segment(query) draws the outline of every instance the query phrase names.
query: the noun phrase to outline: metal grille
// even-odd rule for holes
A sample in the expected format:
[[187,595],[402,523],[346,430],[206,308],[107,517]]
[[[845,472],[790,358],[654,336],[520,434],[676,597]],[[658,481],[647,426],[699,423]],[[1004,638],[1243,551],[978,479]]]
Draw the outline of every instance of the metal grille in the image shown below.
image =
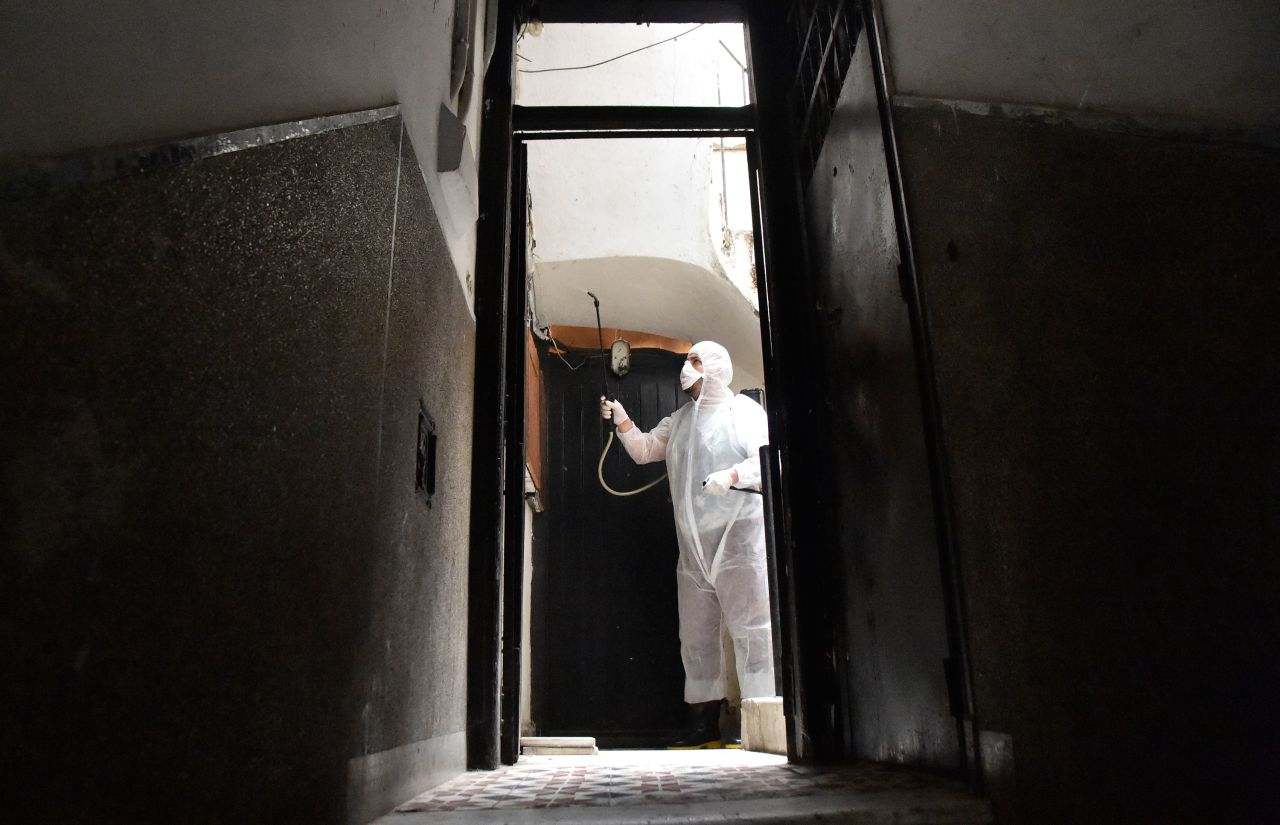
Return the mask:
[[797,66],[788,96],[794,122],[798,128],[797,138],[802,179],[807,185],[817,161],[862,27],[859,0],[794,0],[788,12],[787,25],[793,40]]

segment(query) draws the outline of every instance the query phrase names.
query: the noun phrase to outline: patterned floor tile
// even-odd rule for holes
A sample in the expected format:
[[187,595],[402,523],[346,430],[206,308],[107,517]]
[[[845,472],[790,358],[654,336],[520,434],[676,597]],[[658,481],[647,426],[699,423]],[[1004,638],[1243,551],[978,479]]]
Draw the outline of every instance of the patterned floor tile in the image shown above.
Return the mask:
[[605,752],[589,757],[549,756],[525,757],[517,764],[494,771],[468,773],[423,794],[397,808],[402,812],[467,811],[500,809],[621,806],[801,797],[846,790],[869,794],[926,788],[941,780],[887,766],[871,764],[818,768],[788,764],[783,758],[743,751],[663,752]]

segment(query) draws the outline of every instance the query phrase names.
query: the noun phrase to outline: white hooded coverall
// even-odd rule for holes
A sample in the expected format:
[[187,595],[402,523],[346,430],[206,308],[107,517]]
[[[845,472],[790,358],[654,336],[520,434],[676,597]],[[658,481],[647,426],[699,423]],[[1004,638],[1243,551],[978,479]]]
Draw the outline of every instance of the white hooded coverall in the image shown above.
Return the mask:
[[775,695],[762,496],[733,490],[719,496],[703,491],[703,481],[711,472],[736,468],[741,488],[760,489],[759,447],[769,442],[765,411],[752,399],[731,392],[732,366],[728,351],[714,342],[700,342],[690,350],[701,358],[704,369],[700,394],[645,434],[636,427],[617,435],[631,458],[640,464],[666,459],[679,546],[677,573],[681,653],[686,676],[684,701],[691,703],[717,700],[726,696],[722,635],[722,620],[733,642],[741,697],[745,698]]

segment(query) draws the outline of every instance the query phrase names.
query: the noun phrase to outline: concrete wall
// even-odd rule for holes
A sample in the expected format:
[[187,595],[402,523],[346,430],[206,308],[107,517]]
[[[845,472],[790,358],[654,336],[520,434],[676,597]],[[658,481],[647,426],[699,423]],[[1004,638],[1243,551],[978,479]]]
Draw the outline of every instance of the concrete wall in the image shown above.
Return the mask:
[[914,96],[1028,104],[1144,115],[1163,114],[1226,127],[1280,125],[1280,6],[1270,0],[1139,0],[1120,4],[1097,0],[882,0],[895,93]]
[[1014,822],[1261,822],[1280,811],[1272,775],[1280,757],[1280,718],[1272,701],[1280,685],[1274,642],[1280,630],[1274,607],[1277,564],[1275,399],[1279,397],[1276,271],[1280,271],[1280,158],[1273,150],[1173,136],[1140,136],[921,108],[896,110],[918,261],[929,306],[970,613],[979,723],[1012,756],[1013,778],[1004,763],[988,766]]
[[[1001,819],[1012,822],[1165,822],[1266,821],[1280,810],[1273,783],[1280,719],[1272,707],[1280,676],[1270,648],[1280,631],[1273,608],[1276,561],[1274,400],[1280,380],[1274,363],[1280,167],[1272,142],[1280,119],[1280,8],[1272,3],[914,3],[884,0],[907,202],[933,338],[969,618],[985,767]],[[1057,107],[1047,112],[990,105],[1009,103]]]
[[[463,768],[465,608],[473,326],[407,132],[395,118],[91,184],[6,189],[0,208],[0,403],[0,542],[4,720],[0,725],[10,812],[33,821],[363,821]],[[429,509],[413,492],[419,402],[435,417],[440,440],[439,492]]]
[[[735,360],[735,388],[763,386],[763,366],[752,274],[753,253],[745,242],[734,247],[734,254],[725,254],[719,153],[711,148],[719,142],[708,139],[647,140],[537,141],[529,147],[530,186],[535,244],[532,255],[536,315],[539,323],[591,326],[595,323],[594,307],[584,291],[590,290],[600,297],[603,324],[692,340],[715,340],[728,347]],[[746,177],[745,152],[726,151],[726,177],[733,180],[730,231],[752,226]]]
[[[529,173],[535,244],[532,256],[539,324],[594,325],[594,310],[584,289],[601,296],[604,325],[648,331],[689,340],[718,340],[730,349],[739,373],[738,388],[763,386],[763,371],[755,287],[751,202],[744,140],[695,138],[672,140],[607,140],[541,141],[529,145]],[[730,53],[745,61],[741,24],[693,25],[559,25],[529,30],[518,46],[517,101],[523,105],[658,105],[741,106],[747,101],[742,71]],[[661,44],[592,68],[540,73],[540,69],[588,65],[656,43]]]
[[[438,109],[449,101],[453,2],[416,2],[412,0],[291,0],[267,3],[244,0],[176,5],[162,0],[108,0],[88,5],[74,0],[52,0],[36,4],[7,4],[0,14],[0,101],[0,161],[58,156],[102,147],[156,142],[400,103],[459,277],[467,288],[474,259],[474,164],[453,180],[436,172]],[[473,150],[478,147],[478,107],[465,114]],[[485,2],[477,1],[476,30],[481,40]],[[474,50],[474,63],[480,75],[481,48]]]
[[[518,46],[517,104],[528,105],[741,106],[749,102],[740,62],[746,64],[742,24],[648,24],[554,24],[528,30]],[[544,69],[591,65],[630,52],[634,53],[588,69],[548,72]]]
[[[1278,40],[1280,8],[1271,3],[917,3],[883,0],[908,211],[933,342],[972,650],[983,767],[1001,822],[1270,822],[1280,810],[1272,775],[1280,761],[1280,717],[1271,698],[1280,690],[1274,584],[1279,579],[1275,432],[1280,375],[1275,365],[1280,257]],[[830,385],[842,541],[847,542],[848,636],[855,753],[939,766],[946,738],[937,678],[914,667],[931,640],[918,632],[937,620],[927,590],[930,521],[919,453],[901,431],[919,424],[893,264],[896,260],[873,102],[856,59],[806,198]]]

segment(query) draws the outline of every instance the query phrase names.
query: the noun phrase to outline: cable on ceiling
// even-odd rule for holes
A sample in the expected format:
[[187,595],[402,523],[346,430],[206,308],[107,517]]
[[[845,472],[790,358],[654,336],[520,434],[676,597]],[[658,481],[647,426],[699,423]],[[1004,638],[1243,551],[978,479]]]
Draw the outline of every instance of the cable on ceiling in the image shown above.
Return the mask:
[[677,39],[694,31],[706,24],[700,23],[685,31],[673,36],[641,47],[595,63],[579,66],[559,67],[540,69],[518,69],[522,73],[541,73],[587,69],[600,66]]

